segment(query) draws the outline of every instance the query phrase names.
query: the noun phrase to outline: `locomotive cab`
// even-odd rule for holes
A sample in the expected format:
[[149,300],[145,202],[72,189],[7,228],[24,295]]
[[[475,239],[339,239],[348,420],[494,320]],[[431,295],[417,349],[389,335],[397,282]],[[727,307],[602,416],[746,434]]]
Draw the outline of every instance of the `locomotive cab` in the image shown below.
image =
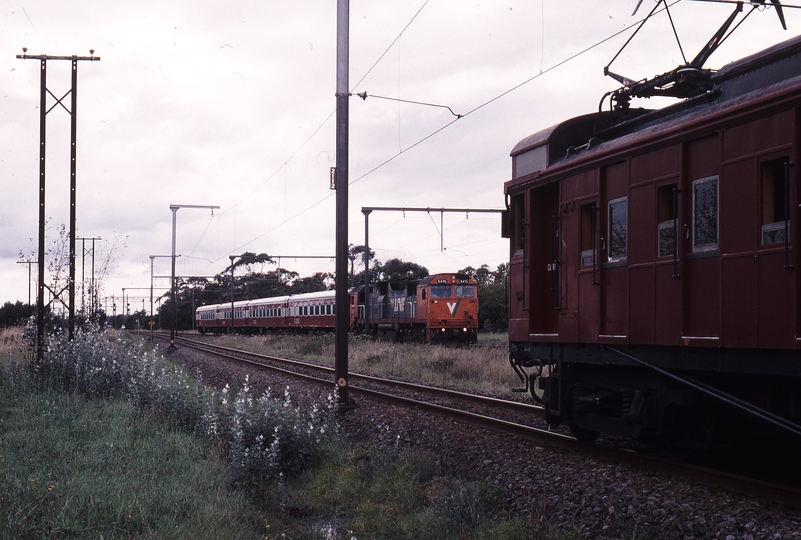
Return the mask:
[[424,278],[417,289],[418,319],[426,321],[427,335],[427,341],[440,341],[453,340],[472,343],[477,342],[478,317],[477,289],[475,282],[465,275],[459,274],[451,274],[445,275],[440,274]]

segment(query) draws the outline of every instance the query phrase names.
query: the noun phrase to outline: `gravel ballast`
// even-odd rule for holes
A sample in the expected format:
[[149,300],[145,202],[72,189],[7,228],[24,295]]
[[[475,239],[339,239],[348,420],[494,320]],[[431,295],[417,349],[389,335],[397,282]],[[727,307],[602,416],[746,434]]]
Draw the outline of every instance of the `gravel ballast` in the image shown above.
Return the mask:
[[[423,449],[438,457],[442,469],[469,480],[482,480],[507,488],[509,512],[527,517],[553,529],[578,530],[587,538],[609,539],[620,538],[694,538],[748,539],[801,539],[801,510],[673,478],[668,475],[535,444],[431,414],[362,398],[356,408],[340,417],[342,432],[355,440],[394,438],[403,447]],[[243,380],[246,374],[250,375],[251,386],[261,391],[272,388],[273,394],[281,395],[287,386],[294,403],[321,403],[334,389],[304,384],[295,379],[264,371],[255,373],[250,369],[180,346],[170,357],[185,364],[190,372],[199,371],[207,384],[218,387]]]

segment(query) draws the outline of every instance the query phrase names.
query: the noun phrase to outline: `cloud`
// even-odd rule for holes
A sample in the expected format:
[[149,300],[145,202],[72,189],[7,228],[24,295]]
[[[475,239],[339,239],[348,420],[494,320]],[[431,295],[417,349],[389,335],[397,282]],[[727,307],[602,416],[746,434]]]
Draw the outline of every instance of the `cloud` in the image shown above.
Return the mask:
[[[107,250],[119,235],[128,235],[106,279],[106,293],[149,285],[149,256],[171,250],[171,204],[219,205],[217,212],[182,208],[177,216],[179,274],[215,274],[228,264],[228,254],[246,250],[279,255],[322,255],[334,253],[335,202],[327,182],[335,154],[336,3],[310,0],[301,5],[289,1],[219,3],[202,0],[187,5],[158,2],[118,3],[70,0],[56,3],[35,0],[20,6],[3,5],[0,69],[4,76],[0,107],[0,301],[27,299],[27,267],[15,264],[18,251],[31,252],[37,235],[39,62],[13,58],[25,45],[31,54],[86,55],[91,47],[102,61],[78,64],[78,235],[102,237]],[[571,116],[595,110],[603,93],[617,86],[601,72],[629,35],[621,35],[551,71],[547,70],[636,22],[630,15],[635,2],[523,2],[468,4],[454,0],[427,2],[351,3],[350,85],[356,91],[448,106],[459,114],[479,109],[443,129],[454,117],[445,109],[374,99],[350,98],[350,242],[363,243],[365,206],[496,207],[503,205],[503,183],[511,176],[510,150],[521,138]],[[386,215],[371,215],[379,259],[401,256],[436,271],[504,262],[509,242],[500,238],[497,218],[447,215],[443,251],[440,247],[439,217]],[[647,26],[613,65],[619,72],[636,79],[672,69],[681,58],[664,17]],[[68,222],[69,115],[57,110],[48,115],[47,214],[55,224]],[[714,67],[787,38],[771,13],[753,15],[709,62]],[[729,13],[730,6],[685,1],[671,11],[688,50],[695,51]],[[48,85],[60,98],[69,88],[69,62],[48,62]],[[281,263],[304,274],[333,270],[333,262],[286,260]],[[786,13],[789,28],[797,28],[800,21],[794,11]]]

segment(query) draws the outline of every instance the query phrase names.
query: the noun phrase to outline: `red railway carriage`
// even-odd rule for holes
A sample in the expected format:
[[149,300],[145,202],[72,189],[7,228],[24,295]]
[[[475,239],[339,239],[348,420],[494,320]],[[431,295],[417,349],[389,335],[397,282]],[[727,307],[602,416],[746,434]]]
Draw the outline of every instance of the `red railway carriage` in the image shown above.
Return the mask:
[[234,316],[231,320],[232,304],[219,304],[199,307],[196,311],[196,327],[200,333],[212,332],[216,334],[229,332],[232,328],[240,333],[259,333],[267,329],[295,328],[300,329],[333,329],[335,325],[335,291],[330,291],[318,292],[234,302],[233,307]]
[[799,182],[798,167],[801,130],[801,37],[712,72],[708,90],[659,111],[622,108],[573,118],[522,140],[512,151],[512,179],[505,184],[507,203],[506,235],[510,240],[510,361],[532,395],[543,402],[550,423],[567,423],[576,435],[590,440],[600,432],[691,447],[732,432],[730,422],[747,422],[736,427],[798,437],[801,433],[801,315],[799,311]]

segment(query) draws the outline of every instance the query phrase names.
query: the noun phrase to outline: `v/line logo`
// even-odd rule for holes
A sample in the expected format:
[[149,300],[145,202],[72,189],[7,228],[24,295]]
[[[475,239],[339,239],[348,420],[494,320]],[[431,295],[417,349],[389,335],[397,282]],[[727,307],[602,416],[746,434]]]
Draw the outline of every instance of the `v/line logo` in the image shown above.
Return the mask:
[[461,300],[461,299],[459,299],[455,302],[447,302],[446,304],[453,318],[454,317],[455,319]]

